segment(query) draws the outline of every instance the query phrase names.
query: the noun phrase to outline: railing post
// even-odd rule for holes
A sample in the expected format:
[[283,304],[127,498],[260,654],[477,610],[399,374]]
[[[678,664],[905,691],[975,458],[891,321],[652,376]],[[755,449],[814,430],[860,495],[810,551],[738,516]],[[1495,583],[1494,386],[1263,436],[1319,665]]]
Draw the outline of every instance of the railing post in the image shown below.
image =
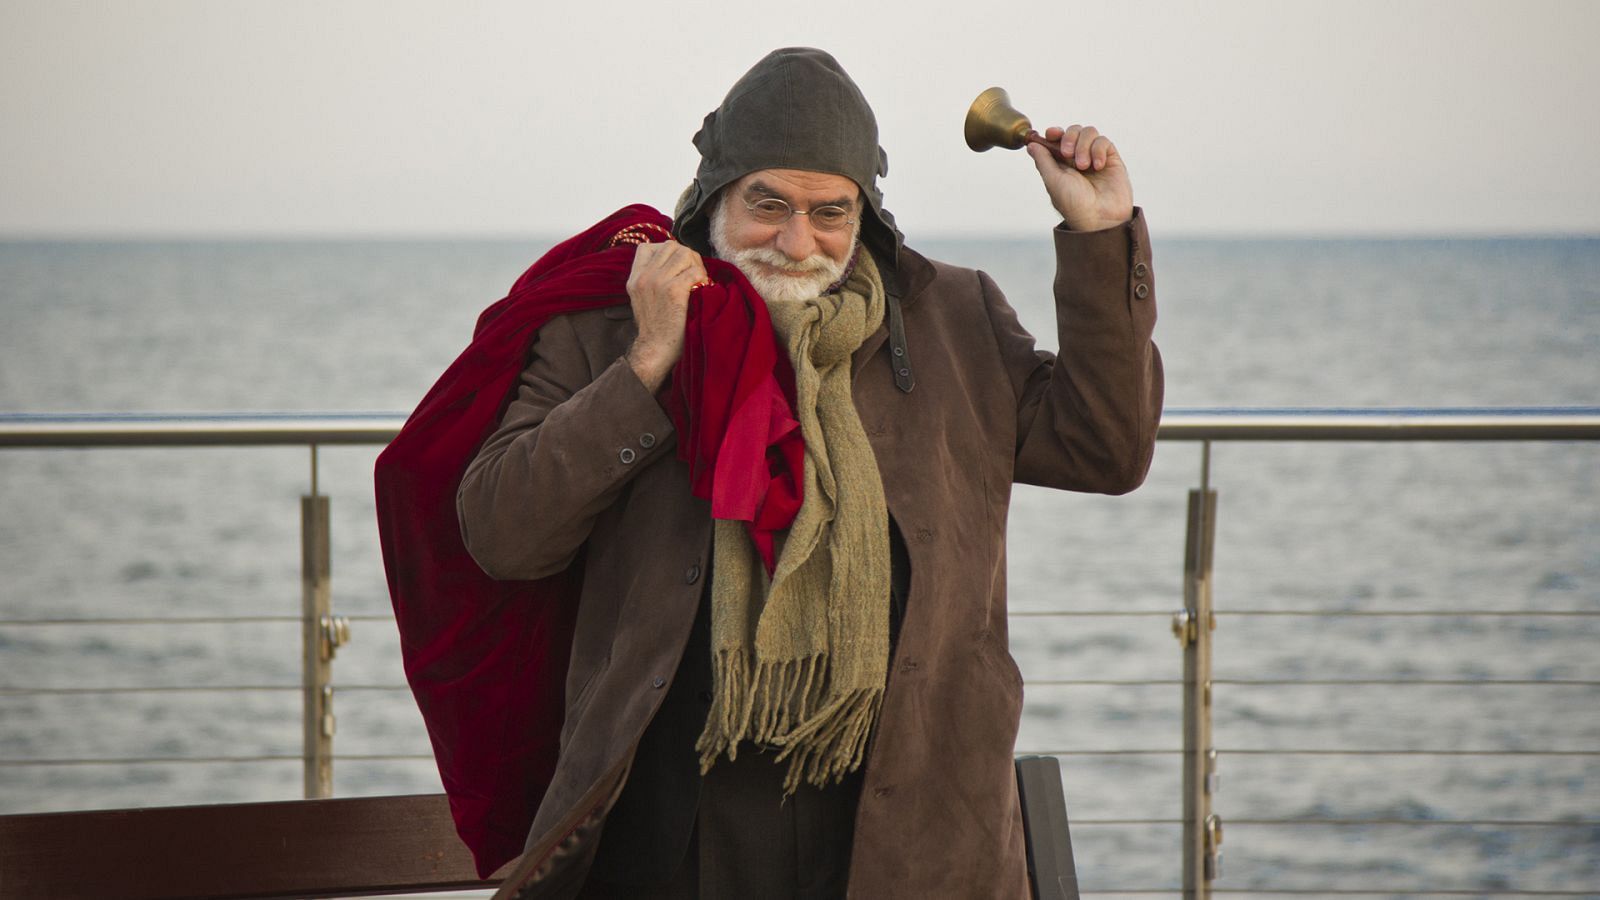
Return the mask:
[[317,445],[311,444],[311,493],[301,497],[302,528],[303,744],[304,774],[304,796],[310,800],[332,796],[332,765],[335,722],[332,707],[331,663],[337,648],[348,640],[348,621],[331,615],[331,568],[329,498],[319,493],[317,475]]
[[1188,900],[1210,898],[1210,883],[1220,875],[1221,822],[1212,811],[1212,798],[1219,784],[1212,735],[1212,633],[1216,627],[1212,593],[1212,575],[1217,495],[1209,486],[1210,442],[1202,442],[1201,488],[1189,492],[1184,579],[1184,609],[1174,617],[1173,629],[1184,651],[1183,714],[1184,743],[1183,760],[1183,895]]

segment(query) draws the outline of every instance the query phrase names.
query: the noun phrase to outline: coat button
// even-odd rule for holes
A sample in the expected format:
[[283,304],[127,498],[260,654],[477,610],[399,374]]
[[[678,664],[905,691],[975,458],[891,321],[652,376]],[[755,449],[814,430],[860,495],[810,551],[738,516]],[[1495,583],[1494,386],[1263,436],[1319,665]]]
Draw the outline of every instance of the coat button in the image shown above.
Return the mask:
[[892,350],[894,357],[902,357],[906,354],[904,348],[896,346]]
[[684,572],[684,579],[686,584],[692,584],[696,583],[701,574],[701,570],[698,564],[693,564]]
[[1134,293],[1137,298],[1144,299],[1148,296],[1150,291],[1148,285],[1144,283],[1139,283],[1135,288]]
[[620,461],[624,464],[630,464],[636,460],[636,452],[631,448],[624,447],[619,452],[618,456]]
[[659,676],[653,678],[651,683],[653,688],[660,689],[664,687],[666,683],[665,679]]
[[648,432],[643,434],[639,437],[639,443],[642,448],[649,449],[655,446],[657,439],[653,434]]
[[1133,273],[1135,277],[1144,278],[1148,273],[1148,266],[1143,262],[1138,262],[1133,269]]

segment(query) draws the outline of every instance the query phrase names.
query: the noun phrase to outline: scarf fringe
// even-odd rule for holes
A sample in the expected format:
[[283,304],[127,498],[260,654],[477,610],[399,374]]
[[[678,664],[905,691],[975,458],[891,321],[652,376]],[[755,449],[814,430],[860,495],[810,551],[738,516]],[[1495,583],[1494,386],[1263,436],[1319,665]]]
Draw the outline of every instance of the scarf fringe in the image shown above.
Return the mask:
[[765,661],[757,665],[752,676],[748,652],[741,650],[722,650],[713,655],[714,681],[720,688],[709,713],[707,726],[696,744],[702,773],[707,773],[720,755],[734,761],[740,743],[747,740],[758,745],[781,749],[775,760],[789,762],[784,782],[784,796],[793,794],[802,781],[821,788],[860,767],[883,697],[883,688],[860,688],[832,697],[827,689],[827,658],[823,653],[796,660]]

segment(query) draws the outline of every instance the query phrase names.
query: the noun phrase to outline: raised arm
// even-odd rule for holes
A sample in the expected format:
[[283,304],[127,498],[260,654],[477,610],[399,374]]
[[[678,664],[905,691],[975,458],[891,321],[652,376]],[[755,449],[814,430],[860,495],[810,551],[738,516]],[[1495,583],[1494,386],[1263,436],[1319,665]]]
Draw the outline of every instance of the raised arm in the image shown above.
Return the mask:
[[485,573],[500,579],[532,579],[554,574],[567,566],[587,538],[597,517],[614,501],[631,478],[672,445],[673,427],[669,416],[622,357],[595,372],[581,339],[567,316],[550,321],[537,336],[531,361],[500,424],[466,470],[457,499],[463,542]]
[[567,566],[588,537],[598,516],[618,498],[628,481],[672,446],[673,423],[653,395],[681,354],[688,294],[707,275],[698,254],[674,242],[640,245],[627,287],[638,333],[623,353],[616,345],[626,339],[604,334],[580,335],[572,317],[555,318],[540,331],[515,395],[495,433],[487,440],[465,474],[457,499],[463,542],[485,573],[501,579],[532,579],[554,574]]
[[1127,169],[1115,145],[1092,126],[1048,127],[1044,137],[1059,143],[1063,164],[1037,143],[1028,146],[1050,201],[1063,220],[1052,234],[1058,261],[1054,282],[1060,357],[1038,351],[993,283],[983,278],[991,321],[1018,392],[1017,481],[1101,493],[1124,493],[1141,484],[1152,458],[1163,393],[1161,358],[1151,339],[1157,311],[1149,239],[1142,212],[1134,207]]
[[980,275],[990,320],[1017,394],[1017,443],[1015,477],[1020,482],[1098,493],[1125,493],[1141,484],[1152,458],[1163,393],[1162,361],[1151,337],[1156,315],[1153,272],[1142,212],[1136,210],[1130,223],[1090,234],[1055,229],[1057,272],[1054,285],[1060,356],[1040,351],[988,275]]

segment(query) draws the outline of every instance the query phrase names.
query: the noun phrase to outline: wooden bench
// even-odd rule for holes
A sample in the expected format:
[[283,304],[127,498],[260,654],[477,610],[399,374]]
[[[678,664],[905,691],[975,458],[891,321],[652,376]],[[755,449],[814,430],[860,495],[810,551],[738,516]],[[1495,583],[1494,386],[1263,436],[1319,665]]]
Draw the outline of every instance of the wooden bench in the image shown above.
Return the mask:
[[[51,900],[250,898],[340,897],[493,888],[500,879],[478,880],[469,854],[456,835],[444,794],[131,809],[99,810],[0,816],[0,897]],[[1029,874],[1037,900],[1076,900],[1078,893],[1058,764],[1053,757],[1022,757],[1017,766],[1027,840]]]
[[0,896],[11,898],[131,898],[283,898],[357,896],[493,888],[499,881],[477,879],[469,853],[456,836],[444,794],[52,813],[0,816]]

